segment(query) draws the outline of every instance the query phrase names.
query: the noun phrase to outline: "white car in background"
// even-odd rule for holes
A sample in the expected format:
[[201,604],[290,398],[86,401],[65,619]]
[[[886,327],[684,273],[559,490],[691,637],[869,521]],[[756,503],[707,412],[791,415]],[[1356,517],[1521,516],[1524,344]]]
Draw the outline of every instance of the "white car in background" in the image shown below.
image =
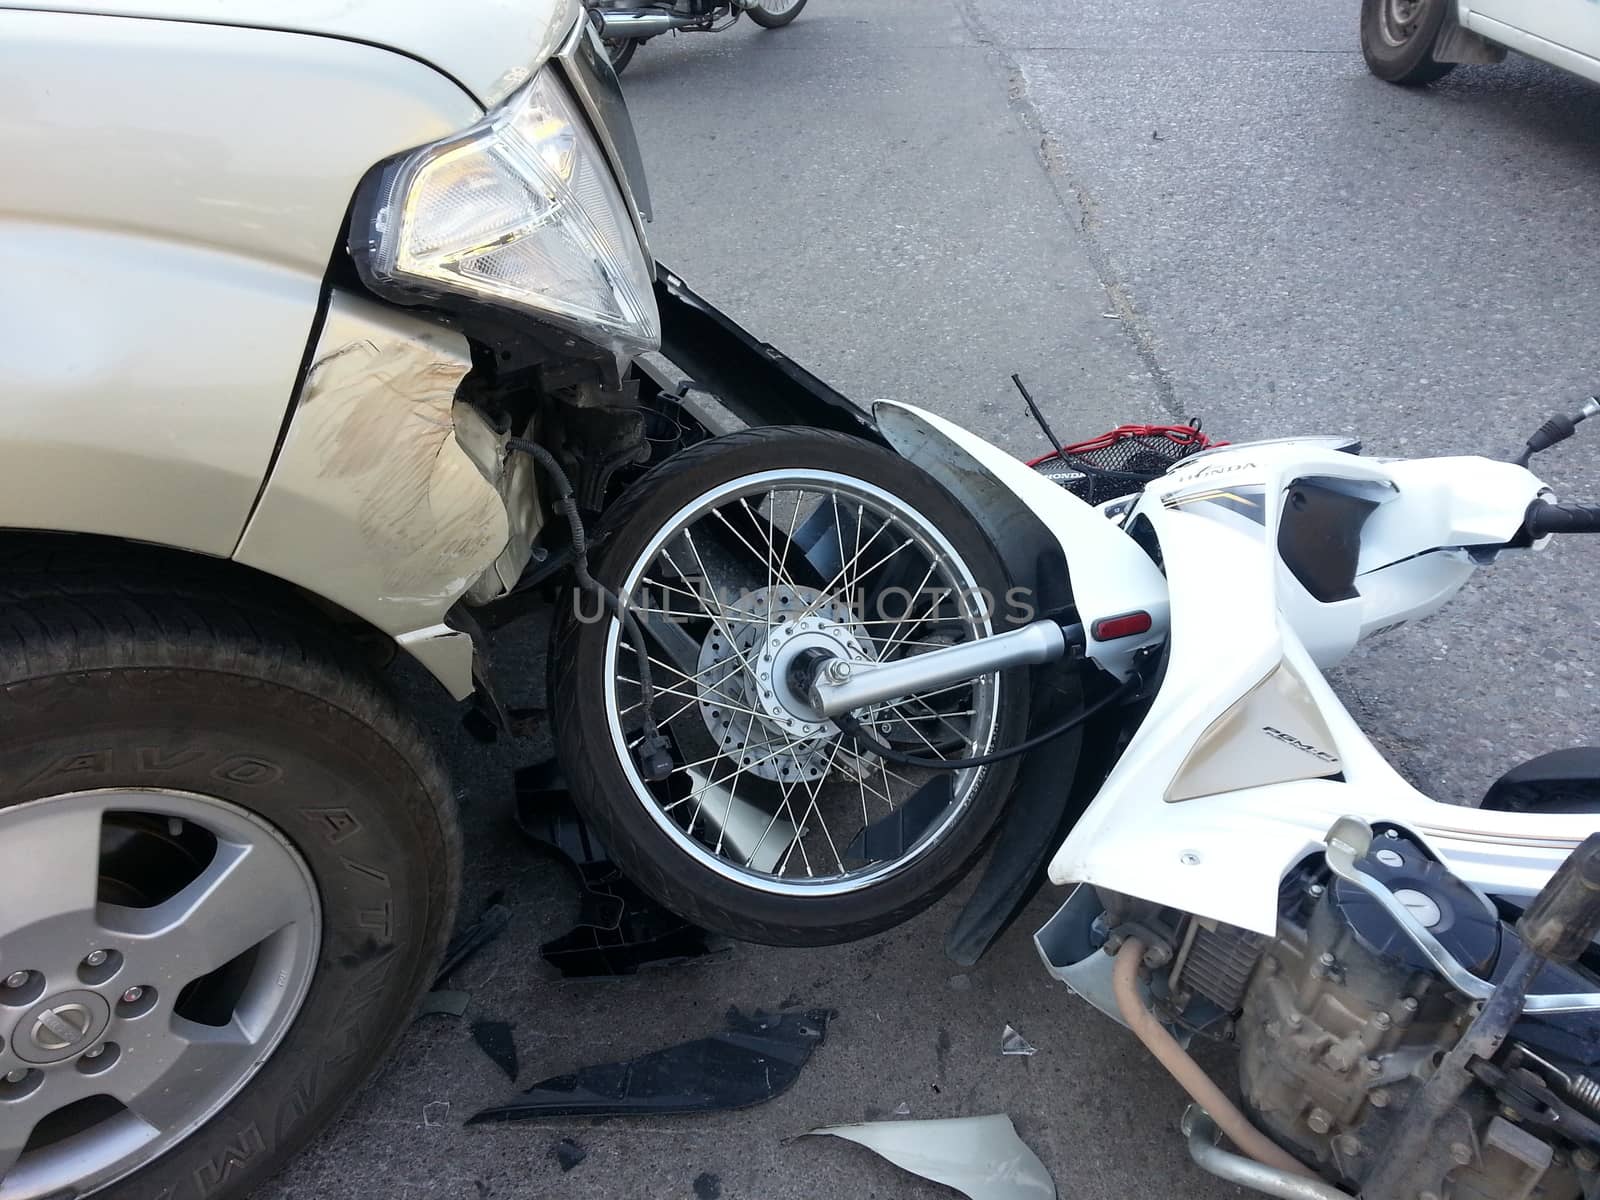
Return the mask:
[[1446,74],[1458,63],[1494,63],[1502,60],[1508,48],[1600,83],[1600,5],[1593,0],[1363,0],[1360,24],[1361,49],[1372,73],[1390,82],[1409,85],[1430,83]]

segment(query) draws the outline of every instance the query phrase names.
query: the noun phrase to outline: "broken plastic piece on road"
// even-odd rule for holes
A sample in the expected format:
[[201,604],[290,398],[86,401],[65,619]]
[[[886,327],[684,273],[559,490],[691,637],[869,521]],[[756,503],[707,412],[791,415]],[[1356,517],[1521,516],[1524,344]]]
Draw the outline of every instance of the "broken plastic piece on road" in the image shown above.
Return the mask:
[[939,775],[928,781],[902,803],[860,830],[845,852],[845,858],[867,862],[885,862],[897,860],[919,841],[936,819],[948,810],[953,802],[953,784],[950,775]]
[[541,956],[565,977],[615,977],[635,974],[641,967],[674,963],[727,952],[731,944],[663,908],[623,875],[589,826],[578,815],[554,762],[520,769],[515,775],[518,824],[526,835],[568,859],[580,885],[579,920],[565,935],[541,944]]
[[444,1125],[451,1106],[449,1101],[433,1101],[425,1104],[423,1108],[423,1122],[425,1127],[438,1127]]
[[417,1019],[427,1016],[436,1015],[459,1017],[463,1015],[470,1003],[470,996],[467,992],[448,990],[434,990],[424,995],[418,1010]]
[[749,1017],[732,1008],[727,1013],[728,1030],[625,1061],[595,1065],[536,1083],[517,1100],[476,1113],[467,1124],[564,1116],[608,1116],[730,1110],[752,1106],[772,1099],[791,1087],[815,1047],[825,1039],[827,1022],[836,1014],[826,1009],[771,1015],[759,1011]]
[[1008,1115],[998,1114],[991,1116],[850,1124],[814,1129],[806,1136],[829,1135],[852,1141],[871,1150],[904,1170],[952,1188],[973,1200],[1055,1200],[1057,1194],[1052,1177],[1037,1156],[1020,1140]]
[[1031,1044],[1015,1029],[1009,1023],[1004,1027],[1001,1043],[1001,1055],[1031,1056],[1037,1053],[1036,1048]]
[[449,944],[434,983],[435,990],[442,986],[454,970],[485,945],[500,935],[510,922],[511,912],[503,903],[504,892],[495,892],[489,898],[476,921],[461,931]]
[[588,1151],[582,1145],[570,1138],[562,1138],[552,1146],[550,1154],[556,1161],[563,1173],[567,1173],[587,1159]]
[[909,1116],[912,1110],[908,1102],[902,1101],[897,1105],[893,1111],[893,1115],[898,1116]]
[[510,1023],[498,1021],[479,1021],[472,1024],[471,1031],[474,1041],[484,1053],[512,1082],[516,1081],[518,1069],[517,1053]]

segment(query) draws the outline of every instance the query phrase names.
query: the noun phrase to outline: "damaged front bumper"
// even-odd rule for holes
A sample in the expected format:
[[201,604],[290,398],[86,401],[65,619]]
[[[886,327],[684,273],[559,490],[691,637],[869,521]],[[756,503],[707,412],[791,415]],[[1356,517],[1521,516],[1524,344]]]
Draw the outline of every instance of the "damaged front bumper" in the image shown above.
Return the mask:
[[[459,601],[480,606],[508,594],[522,576],[545,518],[531,459],[506,453],[507,432],[457,395],[473,364],[468,339],[430,320],[346,291],[333,292],[267,481],[233,556],[236,561],[282,578],[371,625],[420,662],[457,699],[467,699],[477,687],[474,639],[446,617]],[[663,326],[662,353],[632,366],[642,405],[653,406],[692,390],[731,425],[798,424],[834,429],[877,440],[870,415],[715,309],[666,268],[658,267],[655,289]]]
[[236,561],[289,581],[379,629],[422,663],[458,699],[473,691],[471,637],[445,623],[446,612],[463,595],[493,579],[514,581],[528,560],[540,518],[532,471],[519,460],[505,461],[503,437],[478,410],[458,399],[458,388],[472,366],[470,346],[462,335],[407,313],[348,292],[333,292],[273,467],[233,556]]
[[[489,672],[475,638],[474,609],[486,624],[520,605],[549,603],[527,570],[545,514],[531,459],[505,451],[509,432],[457,395],[474,362],[464,336],[415,314],[336,289],[331,298],[272,471],[234,556],[240,562],[293,582],[381,631],[428,669],[459,700],[479,692]],[[871,414],[716,309],[669,269],[657,263],[655,292],[662,328],[661,352],[634,361],[629,374],[641,409],[671,413],[673,404],[714,433],[747,426],[797,425],[836,431],[885,445]],[[1037,887],[1041,851],[1051,845],[1070,801],[1059,780],[1078,754],[1076,736],[1037,752],[987,872],[954,929],[948,946],[957,961],[970,964],[1005,927]],[[1051,713],[1081,699],[1074,680],[1055,680],[1036,708]],[[489,710],[505,716],[487,691]]]
[[884,444],[869,410],[859,406],[769,344],[761,342],[702,297],[665,266],[657,262],[655,294],[663,329],[660,356],[676,373],[676,379],[647,358],[634,364],[645,389],[672,392],[688,380],[688,391],[708,394],[734,421],[745,426],[796,425],[839,431]]

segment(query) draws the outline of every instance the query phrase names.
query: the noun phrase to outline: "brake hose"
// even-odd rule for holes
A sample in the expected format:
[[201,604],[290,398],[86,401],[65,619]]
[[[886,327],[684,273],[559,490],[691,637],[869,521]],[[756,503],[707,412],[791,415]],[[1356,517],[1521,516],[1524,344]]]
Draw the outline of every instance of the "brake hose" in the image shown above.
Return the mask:
[[638,661],[638,681],[642,712],[643,737],[635,755],[641,772],[647,780],[665,779],[672,771],[669,744],[658,728],[653,712],[655,696],[645,638],[635,616],[622,600],[593,577],[588,566],[586,533],[574,498],[573,485],[554,455],[543,447],[526,439],[513,436],[506,440],[507,449],[527,454],[543,469],[557,492],[556,506],[563,514],[569,527],[576,582],[582,590],[598,597],[623,628]]
[[832,718],[836,724],[853,738],[858,745],[893,763],[922,769],[945,770],[960,770],[983,766],[1028,752],[1067,733],[1136,689],[1141,682],[1135,673],[1108,694],[1065,721],[1014,746],[988,754],[958,759],[927,758],[898,751],[872,737],[851,713]]

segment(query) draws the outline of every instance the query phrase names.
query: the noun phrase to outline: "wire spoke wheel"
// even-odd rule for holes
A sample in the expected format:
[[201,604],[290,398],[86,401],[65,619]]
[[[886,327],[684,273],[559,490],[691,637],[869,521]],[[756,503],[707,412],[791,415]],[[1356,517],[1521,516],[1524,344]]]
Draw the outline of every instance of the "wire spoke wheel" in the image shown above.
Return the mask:
[[[987,635],[989,606],[969,572],[926,519],[869,485],[823,471],[798,471],[735,480],[666,525],[624,589],[657,646],[651,664],[659,681],[657,718],[677,749],[677,767],[665,784],[642,786],[657,821],[707,865],[777,892],[859,887],[918,853],[957,811],[983,769],[959,772],[946,811],[934,813],[925,834],[888,861],[864,862],[863,830],[903,808],[933,772],[890,765],[856,746],[796,692],[789,675],[800,651],[814,648],[860,663],[889,661]],[[994,727],[998,682],[989,677],[884,704],[862,715],[884,738],[935,756],[957,757],[986,750]],[[614,631],[610,680],[619,755],[630,755],[639,729],[636,651]],[[670,647],[697,648],[694,660],[674,662]]]
[[[604,710],[604,763],[615,768],[632,803],[624,831],[606,827],[607,815],[626,802],[602,779],[586,787],[572,760],[597,756],[592,735],[563,755],[580,801],[597,810],[608,843],[635,841],[653,871],[708,887],[718,884],[755,907],[792,914],[830,900],[844,905],[902,879],[898,890],[926,897],[948,887],[992,825],[998,805],[979,803],[991,784],[1010,780],[1005,766],[937,770],[884,761],[813,708],[799,664],[819,652],[861,665],[898,660],[992,635],[1006,590],[991,548],[947,495],[916,471],[916,490],[875,476],[915,469],[877,448],[808,431],[784,465],[765,469],[712,443],[680,456],[679,479],[705,478],[669,504],[648,477],[638,485],[652,499],[629,520],[626,548],[611,547],[602,577],[629,605],[641,625],[654,695],[653,719],[670,746],[672,769],[665,779],[646,780],[635,759],[645,734],[639,653],[617,623],[597,612],[578,617],[578,636],[597,643],[583,687],[594,686]],[[854,714],[880,742],[917,757],[956,759],[989,753],[1014,735],[1015,679],[994,674],[879,703]],[[837,440],[866,457],[875,474],[834,469],[825,450]],[[782,463],[786,438],[769,430],[742,436]],[[738,911],[727,921],[697,910],[694,917],[721,929],[739,926]],[[920,879],[922,861],[936,858],[933,883]],[[767,927],[765,940],[799,938]],[[715,469],[696,470],[696,458],[715,458]]]

